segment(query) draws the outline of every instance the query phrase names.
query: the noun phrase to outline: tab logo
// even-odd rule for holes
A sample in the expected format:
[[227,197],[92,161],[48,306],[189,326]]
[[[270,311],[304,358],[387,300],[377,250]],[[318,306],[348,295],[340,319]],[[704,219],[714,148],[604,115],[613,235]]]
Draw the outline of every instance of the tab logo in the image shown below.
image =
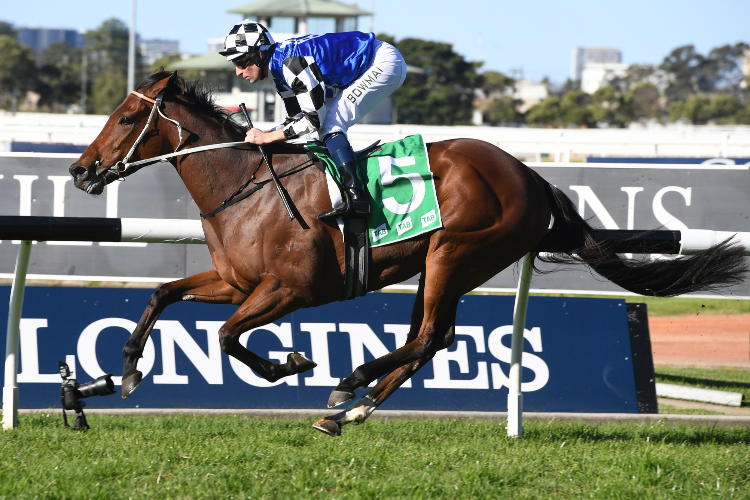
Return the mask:
[[411,229],[412,229],[412,225],[411,216],[408,216],[402,221],[397,225],[397,233],[399,236]]
[[424,228],[434,223],[437,219],[436,214],[434,209],[429,212],[423,216],[421,218],[422,228]]
[[383,238],[387,236],[389,231],[388,230],[385,223],[383,224],[372,231],[372,238],[373,242],[376,242]]

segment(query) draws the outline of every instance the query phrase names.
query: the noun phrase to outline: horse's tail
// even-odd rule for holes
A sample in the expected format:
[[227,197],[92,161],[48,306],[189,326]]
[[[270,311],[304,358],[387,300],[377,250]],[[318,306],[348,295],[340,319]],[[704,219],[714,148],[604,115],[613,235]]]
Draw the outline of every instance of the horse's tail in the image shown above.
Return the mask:
[[554,223],[537,248],[552,249],[552,253],[541,254],[537,249],[532,252],[532,256],[544,262],[567,264],[583,262],[600,275],[627,290],[641,295],[669,297],[694,292],[720,289],[742,282],[748,270],[743,247],[728,240],[718,244],[697,255],[661,260],[637,260],[620,257],[613,250],[613,241],[598,237],[594,230],[578,213],[574,204],[562,191],[547,183],[546,187]]

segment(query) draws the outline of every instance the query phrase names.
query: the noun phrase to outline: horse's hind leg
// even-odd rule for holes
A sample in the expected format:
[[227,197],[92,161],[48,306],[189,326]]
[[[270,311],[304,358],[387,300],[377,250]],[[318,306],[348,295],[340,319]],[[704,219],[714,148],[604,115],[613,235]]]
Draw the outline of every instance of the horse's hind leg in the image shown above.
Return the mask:
[[241,345],[239,339],[241,334],[247,331],[270,323],[292,312],[300,307],[300,300],[294,290],[283,286],[279,279],[269,274],[258,286],[239,308],[219,330],[220,343],[223,351],[239,360],[270,382],[274,382],[283,377],[307,371],[317,366],[314,362],[295,352],[288,355],[286,363],[280,364],[262,358]]
[[[335,407],[355,398],[354,389],[366,386],[374,380],[391,372],[397,368],[432,355],[443,347],[443,340],[453,327],[458,300],[463,293],[464,287],[458,277],[461,273],[449,272],[441,265],[432,265],[428,262],[424,272],[425,280],[420,282],[422,314],[413,311],[410,339],[404,346],[388,354],[355,369],[353,373],[337,385],[329,398],[328,407]],[[421,304],[418,299],[415,303],[415,309]]]
[[123,399],[127,398],[141,383],[142,375],[137,369],[137,361],[141,356],[149,336],[159,316],[167,306],[179,301],[192,301],[224,304],[228,303],[241,304],[247,296],[223,281],[215,270],[212,270],[162,285],[152,295],[142,316],[123,349],[124,364],[123,368],[122,395]]
[[[345,425],[352,422],[361,424],[394,392],[413,376],[420,369],[432,359],[434,355],[429,355],[425,358],[417,360],[396,369],[382,379],[364,396],[352,404],[348,409],[320,420],[313,424],[313,428],[332,436],[337,436],[341,434],[341,428]],[[455,327],[449,329],[444,340],[442,348],[446,348],[453,344],[455,337]]]

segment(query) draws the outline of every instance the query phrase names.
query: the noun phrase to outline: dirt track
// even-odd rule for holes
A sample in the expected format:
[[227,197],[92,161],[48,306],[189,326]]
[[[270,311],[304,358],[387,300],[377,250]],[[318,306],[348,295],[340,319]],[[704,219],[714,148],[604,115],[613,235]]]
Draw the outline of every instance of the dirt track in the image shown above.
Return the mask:
[[650,336],[655,365],[689,365],[693,366],[728,365],[750,367],[750,314],[740,314],[736,315],[703,315],[672,317],[657,317],[649,318]]

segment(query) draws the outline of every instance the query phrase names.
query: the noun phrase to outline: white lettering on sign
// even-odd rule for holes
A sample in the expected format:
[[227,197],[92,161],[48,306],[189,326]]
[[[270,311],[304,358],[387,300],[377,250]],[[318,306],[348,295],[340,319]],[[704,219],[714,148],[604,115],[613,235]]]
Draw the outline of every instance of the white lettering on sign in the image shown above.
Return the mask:
[[397,234],[400,235],[409,230],[412,228],[411,216],[409,216],[397,224]]
[[[339,323],[339,331],[344,332],[349,334],[352,369],[353,370],[365,363],[365,356],[364,352],[365,348],[371,353],[374,358],[378,358],[389,353],[389,349],[383,344],[372,329],[365,323]],[[378,380],[374,380],[368,387],[374,387]]]
[[[512,334],[512,324],[493,329],[486,339],[483,326],[456,326],[456,340],[453,349],[439,351],[432,360],[433,376],[424,380],[424,389],[490,389],[490,373],[492,377],[492,389],[499,389],[510,382],[499,364],[510,363],[511,349],[502,344],[503,337]],[[201,348],[181,322],[174,320],[158,320],[154,328],[159,332],[162,373],[154,375],[153,383],[159,385],[185,385],[191,382],[188,375],[178,373],[177,346],[207,383],[213,385],[223,385],[223,354],[220,349],[219,334],[223,321],[196,321],[196,329],[206,331],[206,349]],[[310,333],[311,357],[317,364],[310,377],[304,378],[304,386],[335,387],[341,379],[331,376],[328,334],[337,331],[348,334],[352,371],[366,362],[365,350],[373,358],[384,356],[391,350],[368,323],[339,323],[314,323],[302,323],[299,330]],[[19,383],[60,383],[59,373],[40,373],[38,336],[41,329],[48,328],[48,319],[21,319],[20,362],[22,370],[18,377]],[[78,338],[77,355],[81,368],[93,379],[115,370],[115,366],[103,371],[96,354],[98,339],[105,330],[133,332],[136,322],[121,318],[103,318],[88,325]],[[271,324],[246,332],[240,336],[240,343],[247,348],[250,335],[259,330],[271,332],[283,348],[258,355],[284,363],[293,348],[292,323],[277,324]],[[229,357],[230,366],[239,379],[252,386],[265,388],[285,384],[292,386],[299,386],[298,375],[287,377],[273,383],[268,382],[235,358]],[[549,379],[549,369],[540,356],[524,352],[523,365],[534,373],[534,379],[521,385],[524,392],[536,391],[545,386]],[[410,329],[409,324],[383,324],[383,333],[394,335],[395,349],[405,345]],[[155,365],[156,349],[150,337],[137,367],[146,378]],[[524,331],[524,337],[531,345],[534,352],[542,352],[541,332],[539,328]],[[476,356],[488,351],[499,363],[476,360]],[[74,371],[76,356],[66,355],[66,361]],[[108,337],[106,344],[120,346],[123,342]],[[113,377],[114,384],[121,385],[121,376]],[[412,380],[407,380],[402,387],[412,387]],[[476,374],[470,379],[460,377],[471,373]]]
[[196,321],[196,328],[206,331],[207,337],[208,355],[204,352],[190,334],[179,321],[171,320],[158,320],[153,328],[160,330],[163,373],[159,375],[154,375],[153,384],[189,384],[189,379],[187,375],[178,375],[176,366],[175,349],[177,344],[185,355],[209,384],[223,384],[222,362],[218,331],[224,321]]
[[[394,334],[395,340],[395,344],[397,349],[404,346],[406,343],[410,329],[410,325],[406,324],[384,324],[384,332]],[[411,388],[412,384],[411,379],[409,379],[401,385],[401,388]]]
[[339,383],[340,379],[331,376],[330,371],[329,349],[328,342],[328,333],[337,331],[335,323],[300,323],[300,330],[309,332],[311,340],[311,357],[318,365],[312,370],[313,376],[304,379],[306,386],[335,386]]
[[[65,189],[68,182],[72,180],[71,175],[61,176],[53,176],[51,175],[46,177],[53,183],[53,217],[64,217],[64,203],[66,196]],[[73,241],[47,241],[45,245],[56,246],[91,246],[93,242]]]
[[[106,199],[106,218],[118,218],[119,189],[122,184],[121,182],[114,182],[109,184],[105,187]],[[148,243],[132,242],[99,242],[99,246],[108,247],[146,247]]]
[[426,189],[424,181],[419,173],[392,174],[392,166],[400,167],[404,167],[416,165],[415,157],[411,156],[399,158],[395,158],[388,156],[383,156],[378,158],[382,186],[385,188],[393,184],[399,179],[406,179],[411,183],[412,191],[412,196],[410,200],[403,204],[397,202],[394,196],[383,198],[384,207],[391,212],[395,214],[409,214],[418,208],[421,204],[426,193]]
[[[271,387],[283,384],[291,386],[298,386],[299,383],[297,374],[283,378],[275,382],[270,382],[257,375],[247,366],[236,358],[230,356],[229,359],[231,366],[239,378],[250,385],[257,387]],[[240,337],[239,341],[242,346],[247,348],[249,338],[252,333],[261,330],[266,330],[276,335],[284,348],[293,349],[293,344],[291,323],[284,323],[277,325],[272,323],[261,327],[255,328],[243,333]],[[281,363],[285,363],[287,355],[293,351],[269,351],[268,358],[277,360]]]
[[[540,357],[530,353],[524,352],[522,359],[522,366],[534,371],[535,377],[531,382],[523,382],[521,388],[522,392],[531,392],[539,390],[545,386],[549,380],[549,369],[547,365]],[[491,354],[500,361],[510,365],[511,359],[511,348],[505,346],[502,342],[502,338],[513,333],[513,325],[507,325],[495,329],[489,335],[487,344]],[[504,386],[509,387],[510,381],[501,368],[499,363],[491,363],[491,369],[493,384],[493,389],[499,389]],[[529,330],[524,330],[524,339],[530,343],[534,352],[542,352],[542,341],[540,328],[536,327]]]
[[432,224],[437,221],[437,217],[434,209],[429,212],[423,216],[421,217],[422,227],[423,228],[424,228]]
[[386,225],[385,223],[383,224],[372,231],[372,238],[373,242],[377,241],[387,236],[388,234],[388,230]]
[[668,186],[659,190],[655,195],[652,206],[654,215],[659,222],[669,230],[685,230],[689,228],[682,222],[676,218],[665,209],[662,201],[665,194],[671,192],[679,193],[685,201],[686,206],[691,206],[691,196],[692,192],[691,188],[684,188],[676,186]]
[[48,327],[48,319],[37,319],[25,318],[20,320],[19,330],[20,340],[20,362],[22,371],[18,373],[17,380],[20,383],[61,383],[60,372],[41,374],[39,369],[38,348],[38,329]]
[[605,229],[619,229],[619,227],[593,191],[590,186],[581,186],[571,185],[570,189],[574,191],[578,194],[578,211],[581,217],[586,219],[585,210],[587,202],[590,205],[594,214],[601,222]]
[[437,352],[432,360],[434,373],[433,379],[424,379],[424,387],[430,389],[489,389],[487,365],[485,361],[477,362],[477,375],[472,379],[466,380],[451,378],[450,361],[455,362],[458,366],[460,374],[470,374],[469,359],[466,340],[458,340],[458,335],[472,336],[477,354],[486,352],[485,345],[484,329],[480,326],[455,326],[456,335],[455,350],[450,351],[446,349]]
[[[136,323],[130,320],[122,318],[103,318],[92,323],[85,328],[79,337],[77,347],[78,359],[83,370],[93,379],[108,374],[100,366],[96,354],[96,343],[103,330],[110,328],[116,328],[126,330],[130,336],[136,327]],[[155,363],[155,349],[153,341],[149,337],[143,352],[142,358],[138,360],[137,367],[143,374],[144,379],[149,374]],[[115,385],[121,385],[122,377],[113,375],[112,379]],[[125,344],[118,341],[114,344]]]

